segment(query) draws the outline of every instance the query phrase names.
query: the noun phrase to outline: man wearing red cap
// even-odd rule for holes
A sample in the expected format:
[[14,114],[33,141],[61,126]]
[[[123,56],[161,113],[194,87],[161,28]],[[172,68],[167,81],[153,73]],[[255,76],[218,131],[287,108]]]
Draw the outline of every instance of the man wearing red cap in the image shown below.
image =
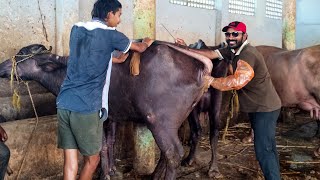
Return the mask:
[[[281,102],[272,83],[270,75],[262,55],[258,52],[256,48],[250,45],[247,40],[248,34],[247,36],[246,26],[243,22],[235,21],[230,23],[221,30],[225,32],[225,36],[228,47],[219,51],[191,49],[189,50],[206,56],[211,59],[221,59],[225,58],[221,55],[227,52],[231,53],[231,62],[233,69],[233,74],[223,78],[212,78],[211,86],[222,91],[237,90],[239,97],[240,107],[240,111],[248,113],[252,128],[254,131],[254,144],[256,157],[264,174],[265,180],[280,180],[280,168],[278,155],[276,147],[275,132],[276,134],[276,123],[280,112]],[[182,39],[177,39],[177,43],[181,45],[186,45]]]

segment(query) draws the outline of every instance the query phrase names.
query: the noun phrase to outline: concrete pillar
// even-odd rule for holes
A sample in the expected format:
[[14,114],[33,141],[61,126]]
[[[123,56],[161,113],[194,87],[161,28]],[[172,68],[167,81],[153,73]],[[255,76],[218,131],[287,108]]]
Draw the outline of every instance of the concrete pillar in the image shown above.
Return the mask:
[[222,24],[221,26],[222,20],[222,10],[223,4],[222,0],[216,0],[215,3],[215,7],[217,11],[216,15],[216,19],[215,34],[215,45],[217,45],[224,41],[223,38],[225,38],[220,35],[222,35],[221,30],[222,32]]
[[78,22],[79,20],[79,0],[56,0],[56,38],[55,42],[56,50],[56,54],[63,56],[69,55],[69,38],[71,29],[74,23]]
[[[133,163],[135,171],[140,174],[149,174],[153,172],[155,164],[155,145],[153,137],[150,131],[144,126],[136,125],[134,134],[135,154],[135,158]],[[148,37],[155,39],[155,28],[156,6],[156,0],[134,0],[133,11],[133,18],[134,16],[133,25],[133,38],[136,39]]]
[[284,0],[283,3],[283,22],[282,43],[282,47],[289,50],[294,50],[295,48],[295,42],[296,24],[296,0]]

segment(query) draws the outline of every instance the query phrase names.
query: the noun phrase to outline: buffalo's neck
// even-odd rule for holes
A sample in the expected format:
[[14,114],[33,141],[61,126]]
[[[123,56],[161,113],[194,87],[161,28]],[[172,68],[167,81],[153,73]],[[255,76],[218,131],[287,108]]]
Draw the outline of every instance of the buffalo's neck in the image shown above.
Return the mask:
[[66,68],[62,68],[62,69],[57,70],[52,73],[47,73],[43,74],[40,78],[36,79],[34,77],[34,80],[38,81],[41,85],[56,96],[57,96],[60,90],[61,85],[66,75]]

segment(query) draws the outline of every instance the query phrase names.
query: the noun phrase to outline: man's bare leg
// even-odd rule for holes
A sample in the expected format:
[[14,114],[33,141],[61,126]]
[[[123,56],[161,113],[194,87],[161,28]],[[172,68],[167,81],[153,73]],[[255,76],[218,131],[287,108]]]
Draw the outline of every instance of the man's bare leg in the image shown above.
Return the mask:
[[76,178],[77,173],[78,169],[78,150],[76,149],[65,149],[64,152],[64,168],[63,172],[64,176],[64,180],[75,180]]
[[98,152],[98,154],[90,156],[84,156],[84,164],[82,169],[80,173],[80,179],[78,180],[87,180],[92,179],[94,173],[99,163],[100,159],[100,155]]

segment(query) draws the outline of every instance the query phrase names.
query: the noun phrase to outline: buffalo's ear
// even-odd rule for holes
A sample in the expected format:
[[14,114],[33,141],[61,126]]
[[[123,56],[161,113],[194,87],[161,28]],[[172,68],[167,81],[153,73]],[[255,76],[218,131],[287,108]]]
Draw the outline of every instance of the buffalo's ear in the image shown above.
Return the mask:
[[61,66],[62,65],[53,62],[47,61],[48,62],[43,62],[40,64],[37,65],[44,71],[47,72],[55,71],[55,70],[60,68]]

